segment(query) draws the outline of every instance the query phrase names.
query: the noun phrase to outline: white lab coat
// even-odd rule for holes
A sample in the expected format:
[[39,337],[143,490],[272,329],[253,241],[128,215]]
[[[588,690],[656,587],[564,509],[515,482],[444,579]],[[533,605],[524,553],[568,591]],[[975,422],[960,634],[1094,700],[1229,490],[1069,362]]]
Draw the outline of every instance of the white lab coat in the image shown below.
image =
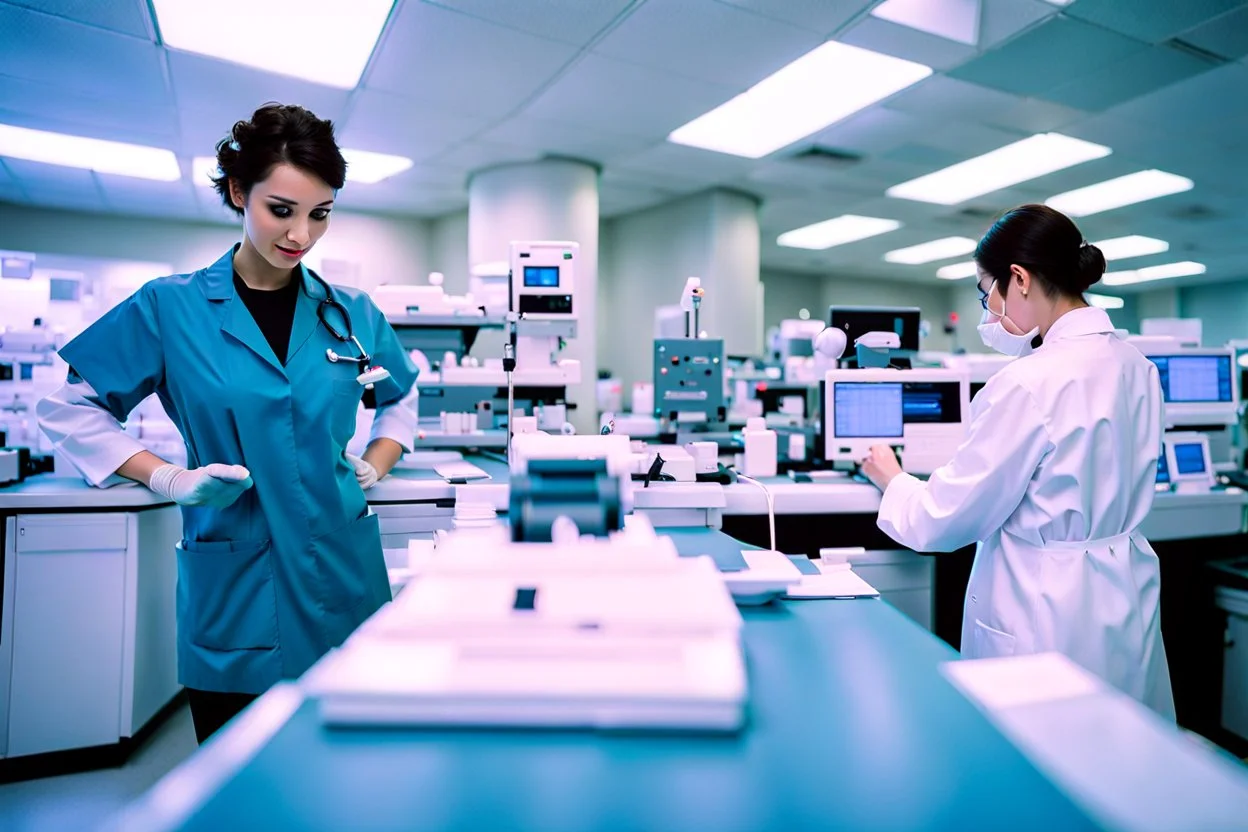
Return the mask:
[[997,372],[973,401],[969,435],[952,460],[923,482],[907,474],[896,476],[884,493],[877,525],[898,542],[918,551],[950,551],[980,540],[965,601],[961,651],[967,659],[1059,651],[1165,716],[1174,717],[1173,699],[1160,628],[1158,558],[1137,529],[1151,508],[1163,427],[1163,402],[1156,366],[1118,336],[1103,309],[1087,308],[1070,311],[1053,324],[1040,348]]

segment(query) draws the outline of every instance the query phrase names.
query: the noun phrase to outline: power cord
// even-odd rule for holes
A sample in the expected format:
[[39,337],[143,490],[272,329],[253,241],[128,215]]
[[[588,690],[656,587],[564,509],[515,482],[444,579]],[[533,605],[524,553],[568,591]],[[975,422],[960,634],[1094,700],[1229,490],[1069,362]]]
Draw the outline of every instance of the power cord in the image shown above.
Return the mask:
[[770,548],[774,551],[778,551],[776,544],[774,498],[770,491],[763,483],[753,478],[737,472],[737,478],[742,481],[748,482],[762,490],[765,496],[768,510],[768,514],[770,541]]

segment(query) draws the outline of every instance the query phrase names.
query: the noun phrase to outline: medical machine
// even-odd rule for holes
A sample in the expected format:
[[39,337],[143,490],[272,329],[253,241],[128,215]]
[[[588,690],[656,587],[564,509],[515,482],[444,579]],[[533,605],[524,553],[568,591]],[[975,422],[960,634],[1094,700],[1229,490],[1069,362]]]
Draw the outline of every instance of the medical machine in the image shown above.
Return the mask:
[[691,277],[686,280],[680,305],[685,314],[685,338],[655,338],[653,359],[654,413],[664,432],[673,432],[680,428],[711,429],[725,425],[727,418],[724,384],[724,345],[721,338],[700,338],[700,307],[705,295],[699,278]]
[[34,366],[50,366],[54,364],[57,351],[61,345],[59,335],[37,320],[32,328],[24,330],[8,330],[0,333],[0,365],[11,365],[14,369],[11,378],[15,380],[32,380]]
[[1148,318],[1140,321],[1140,332],[1143,337],[1168,337],[1176,339],[1183,347],[1198,347],[1202,346],[1203,324],[1200,318]]
[[857,354],[856,358],[859,367],[889,366],[890,362],[909,367],[908,355],[918,351],[920,340],[920,309],[916,307],[879,307],[832,305],[829,309],[829,328],[844,332],[846,348],[854,344]]
[[517,434],[513,437],[510,458],[510,490],[509,515],[512,538],[519,542],[548,542],[552,540],[557,519],[575,523],[578,533],[605,536],[622,528],[625,515],[633,509],[631,476],[636,467],[629,437],[621,435],[602,435],[558,436],[537,432]]
[[1216,470],[1232,470],[1238,468],[1233,447],[1235,431],[1240,419],[1240,393],[1236,377],[1234,348],[1186,348],[1175,346],[1175,340],[1134,339],[1130,340],[1157,366],[1165,404],[1165,428],[1197,431],[1207,435]]
[[[1192,432],[1170,432],[1164,436],[1164,450],[1165,468],[1168,478],[1177,492],[1198,492],[1207,491],[1214,485],[1215,477],[1207,434]],[[1161,475],[1159,463],[1159,479]]]
[[825,460],[835,463],[858,463],[867,456],[873,445],[888,445],[899,451],[903,469],[914,474],[928,474],[949,461],[964,439],[969,418],[969,382],[966,373],[951,370],[923,368],[911,370],[883,369],[830,370],[825,377],[823,396],[823,438]]
[[710,557],[680,558],[671,539],[657,535],[644,517],[631,517],[625,528],[604,538],[559,534],[553,542],[515,542],[503,528],[459,529],[442,536],[417,570],[419,578],[309,672],[304,682],[326,724],[356,726],[503,726],[520,728],[736,731],[743,725],[748,686],[740,634],[743,620]]

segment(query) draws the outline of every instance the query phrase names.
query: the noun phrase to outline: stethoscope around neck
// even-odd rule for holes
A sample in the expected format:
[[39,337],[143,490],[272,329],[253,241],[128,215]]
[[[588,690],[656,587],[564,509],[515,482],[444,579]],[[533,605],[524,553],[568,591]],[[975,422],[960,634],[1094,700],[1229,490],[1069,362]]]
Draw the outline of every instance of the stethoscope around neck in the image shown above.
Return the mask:
[[[353,362],[358,365],[360,372],[356,380],[367,389],[372,389],[376,382],[390,378],[390,373],[381,366],[372,366],[372,358],[353,333],[353,327],[349,313],[345,306],[336,300],[332,287],[312,270],[307,268],[307,273],[321,286],[325,293],[325,297],[317,303],[317,316],[320,322],[333,337],[344,344],[352,344],[358,354],[354,357],[347,355],[340,355],[331,348],[327,348],[326,355],[329,363],[337,363],[341,361]],[[331,310],[341,317],[345,332],[341,331],[330,322],[328,314]]]

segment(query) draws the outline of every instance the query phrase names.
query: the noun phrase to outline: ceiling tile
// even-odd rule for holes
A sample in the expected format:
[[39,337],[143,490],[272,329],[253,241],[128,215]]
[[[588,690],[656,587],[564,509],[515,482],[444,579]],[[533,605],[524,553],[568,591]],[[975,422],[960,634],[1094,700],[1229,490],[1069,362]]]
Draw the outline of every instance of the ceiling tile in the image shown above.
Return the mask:
[[144,39],[150,39],[151,19],[147,2],[143,0],[67,0],[5,0],[13,5],[29,8],[46,14]]
[[540,2],[508,0],[428,0],[433,5],[440,6],[519,31],[578,46],[585,45],[597,34],[623,16],[635,4],[633,0],[544,0]]
[[1079,0],[1066,11],[1069,15],[1146,42],[1157,43],[1199,26],[1227,12],[1245,5],[1245,0],[1133,0],[1125,3],[1120,0]]
[[486,141],[510,145],[539,152],[543,154],[568,156],[602,163],[616,158],[623,154],[639,151],[653,143],[654,139],[597,131],[578,125],[536,118],[528,114],[513,117],[481,134],[480,138]]
[[852,27],[838,39],[851,45],[915,62],[940,70],[945,70],[966,62],[977,54],[974,47],[874,17],[867,17]]
[[217,140],[228,134],[236,121],[249,119],[256,109],[269,102],[301,105],[321,118],[338,121],[343,114],[348,98],[348,92],[295,78],[262,71],[185,52],[169,50],[169,67],[178,102],[183,152],[209,156]]
[[1068,82],[1076,81],[1086,75],[1148,48],[1144,43],[1082,22],[1059,16],[1049,20],[1001,46],[951,71],[951,77],[1027,96],[1033,96]]
[[1212,69],[1213,65],[1208,61],[1166,46],[1158,46],[1131,55],[1111,65],[1090,73],[1082,78],[1040,94],[1043,97],[1071,107],[1092,111],[1104,110]]
[[707,184],[722,182],[744,176],[757,164],[755,160],[664,142],[637,153],[626,155],[614,161],[610,167],[625,170],[633,170]]
[[475,140],[456,144],[447,150],[428,160],[429,166],[442,170],[461,172],[466,175],[490,167],[505,164],[534,161],[541,158],[540,154],[533,151]]
[[40,82],[73,91],[77,94],[101,98],[124,98],[149,105],[164,106],[170,104],[160,59],[160,48],[153,43],[0,3],[0,75]]
[[732,98],[737,93],[733,88],[670,74],[590,53],[577,63],[574,69],[554,83],[526,108],[525,114],[539,118],[581,125],[606,132],[663,139],[674,129]]
[[765,18],[710,0],[681,0],[677,2],[651,2],[640,7],[592,48],[596,54],[640,64],[665,72],[745,90],[818,46],[823,39],[812,32]]
[[887,105],[888,109],[922,116],[960,120],[964,119],[985,120],[994,114],[1015,105],[1021,99],[1002,91],[954,79],[942,74],[935,74],[913,86],[898,93],[889,99]]
[[95,190],[95,182],[92,171],[84,169],[43,163],[11,158],[5,158],[4,162],[10,174],[26,188],[32,191],[42,188],[64,189]]
[[340,134],[341,144],[356,149],[403,155],[420,162],[474,136],[490,124],[490,120],[480,116],[468,116],[445,112],[441,108],[417,104],[400,96],[365,89],[356,94],[351,111]]
[[411,1],[400,6],[397,17],[392,20],[365,76],[364,87],[404,96],[412,96],[454,112],[498,117],[510,113],[548,84],[577,53],[576,47],[516,31],[450,10]]
[[178,123],[176,108],[170,105],[147,104],[124,96],[107,100],[83,95],[73,90],[18,78],[0,77],[0,119],[6,123],[37,129],[173,148],[177,145]]
[[725,4],[750,11],[760,15],[792,24],[826,36],[834,35],[847,23],[861,16],[865,16],[870,5],[862,0],[720,0]]
[[986,0],[981,6],[980,31],[980,49],[987,49],[994,46],[1026,29],[1041,20],[1055,15],[1058,10],[1055,6],[1042,0]]
[[1217,18],[1202,26],[1182,34],[1179,39],[1199,48],[1231,60],[1242,58],[1248,54],[1248,5]]
[[932,119],[896,111],[880,105],[860,112],[825,129],[809,139],[810,143],[823,147],[845,150],[868,155],[882,152],[907,142],[916,135],[921,135],[933,126]]
[[1248,107],[1228,106],[1228,102],[1248,102],[1248,67],[1240,64],[1228,64],[1146,95],[1114,108],[1110,112],[1117,117],[1142,124],[1167,128],[1175,127],[1193,132],[1212,134],[1241,136],[1248,132]]

